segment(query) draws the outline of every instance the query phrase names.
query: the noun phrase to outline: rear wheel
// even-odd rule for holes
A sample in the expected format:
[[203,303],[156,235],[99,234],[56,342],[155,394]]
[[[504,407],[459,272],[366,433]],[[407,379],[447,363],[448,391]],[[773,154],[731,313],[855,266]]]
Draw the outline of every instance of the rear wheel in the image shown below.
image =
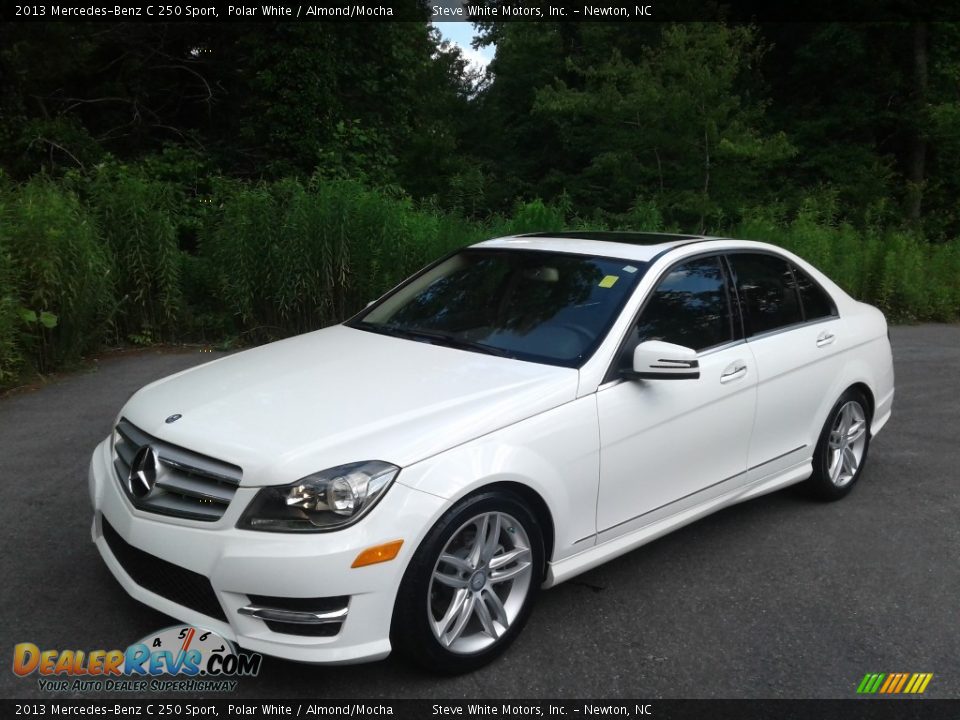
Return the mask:
[[829,500],[840,499],[850,492],[860,476],[865,465],[869,448],[870,436],[869,428],[870,420],[869,405],[863,393],[851,388],[843,394],[833,408],[821,433],[813,459],[814,471],[807,484],[817,496]]
[[466,498],[445,514],[429,533],[412,559],[402,582],[395,608],[391,635],[395,649],[429,670],[445,674],[457,674],[475,669],[491,661],[503,652],[520,632],[528,617],[543,578],[544,556],[542,533],[536,518],[517,496],[495,490]]

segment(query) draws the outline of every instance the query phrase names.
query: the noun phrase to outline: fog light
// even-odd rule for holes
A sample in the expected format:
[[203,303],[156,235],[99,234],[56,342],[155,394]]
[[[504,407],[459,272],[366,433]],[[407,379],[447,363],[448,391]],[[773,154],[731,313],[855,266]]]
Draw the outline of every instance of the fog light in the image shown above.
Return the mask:
[[354,561],[351,567],[356,568],[389,561],[394,559],[398,554],[404,540],[396,540],[391,542],[369,548],[361,552]]

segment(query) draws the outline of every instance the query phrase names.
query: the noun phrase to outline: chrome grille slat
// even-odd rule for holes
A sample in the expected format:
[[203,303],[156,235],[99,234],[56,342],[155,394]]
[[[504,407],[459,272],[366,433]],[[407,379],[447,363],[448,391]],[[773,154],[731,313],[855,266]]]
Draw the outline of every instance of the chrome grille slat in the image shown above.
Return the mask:
[[192,478],[188,475],[166,474],[156,482],[158,486],[170,491],[184,495],[206,499],[225,505],[229,503],[235,493],[235,488],[227,487]]
[[130,467],[128,463],[124,463],[123,459],[119,457],[114,459],[114,466],[118,477],[123,485],[125,485],[126,480]]
[[[238,466],[174,445],[151,436],[122,417],[116,426],[117,436],[114,446],[114,466],[118,480],[132,503],[140,510],[204,521],[216,521],[222,517],[231,501],[242,478],[242,470]],[[134,497],[127,489],[127,477],[138,452],[146,445],[151,446],[160,462],[155,486],[145,497]]]
[[125,440],[129,441],[130,444],[137,448],[149,443],[153,438],[142,432],[128,421],[122,418],[118,423],[117,430]]
[[142,508],[154,512],[206,521],[217,521],[222,515],[227,506],[215,503],[202,503],[192,502],[190,498],[184,496],[163,491],[155,494],[151,494],[149,504]]
[[133,462],[137,449],[128,439],[122,439],[114,445],[120,460],[129,468],[130,464]]
[[156,442],[154,446],[161,462],[184,471],[209,477],[235,486],[239,485],[241,474],[238,467],[234,471],[233,466],[160,442]]

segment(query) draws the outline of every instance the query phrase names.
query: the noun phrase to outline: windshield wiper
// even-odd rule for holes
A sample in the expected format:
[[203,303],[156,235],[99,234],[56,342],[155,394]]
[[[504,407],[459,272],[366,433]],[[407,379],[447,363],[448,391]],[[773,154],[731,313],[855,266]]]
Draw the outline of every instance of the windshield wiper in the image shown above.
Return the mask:
[[415,329],[403,329],[413,336],[421,337],[449,347],[471,350],[487,354],[505,357],[514,357],[514,355],[505,349],[496,347],[473,341],[468,340],[444,333],[414,328]]
[[373,331],[392,336],[424,341],[453,348],[469,350],[496,356],[514,358],[514,354],[504,349],[477,342],[463,339],[456,336],[434,331],[416,328],[409,328],[393,325],[377,324],[362,322],[362,326]]

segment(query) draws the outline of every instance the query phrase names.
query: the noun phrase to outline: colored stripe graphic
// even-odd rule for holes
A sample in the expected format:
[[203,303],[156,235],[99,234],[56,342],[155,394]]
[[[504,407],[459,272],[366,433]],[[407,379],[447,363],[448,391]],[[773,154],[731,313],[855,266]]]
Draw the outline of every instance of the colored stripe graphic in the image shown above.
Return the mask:
[[856,692],[860,694],[923,694],[933,677],[933,673],[867,673],[857,687]]
[[908,673],[902,673],[900,680],[895,689],[891,691],[895,693],[899,693],[902,689],[908,678]]

